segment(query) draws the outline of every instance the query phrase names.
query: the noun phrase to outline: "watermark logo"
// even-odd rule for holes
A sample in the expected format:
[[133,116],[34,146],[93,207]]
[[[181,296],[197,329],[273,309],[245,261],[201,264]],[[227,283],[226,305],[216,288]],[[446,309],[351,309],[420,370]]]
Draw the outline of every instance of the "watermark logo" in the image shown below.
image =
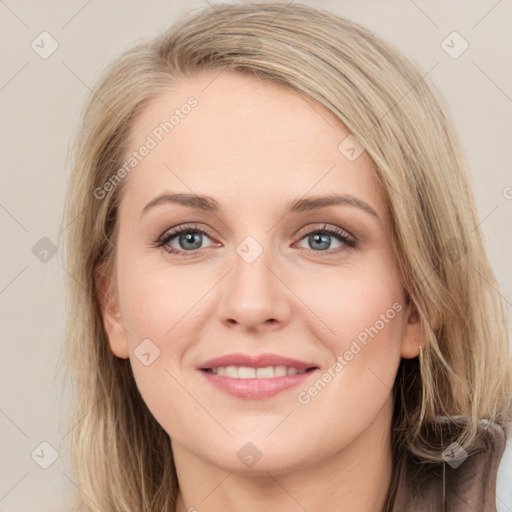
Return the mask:
[[457,469],[466,459],[469,456],[465,449],[456,442],[452,442],[442,453],[442,457],[444,461],[450,465],[453,469]]
[[255,238],[251,236],[247,236],[237,247],[236,250],[237,254],[249,264],[253,262],[262,254],[263,250],[262,246],[257,242]]
[[448,259],[453,263],[457,262],[466,254],[468,249],[462,241],[459,238],[455,237],[449,240],[443,247],[443,253],[447,255]]
[[153,341],[149,339],[145,339],[135,348],[134,353],[135,357],[145,366],[149,366],[159,357],[161,352],[159,348]]
[[32,451],[31,456],[35,463],[39,465],[43,469],[48,469],[57,459],[59,455],[57,451],[49,442],[43,441]]
[[456,31],[452,31],[441,43],[441,48],[453,59],[457,59],[469,48],[469,43],[463,38],[461,34]]
[[338,149],[348,160],[352,162],[356,160],[364,151],[364,147],[358,140],[355,136],[351,134],[347,137],[339,144]]
[[105,198],[108,193],[114,190],[117,185],[155,148],[165,137],[175,129],[198,104],[197,98],[191,97],[179,108],[176,108],[171,116],[166,120],[157,125],[147,137],[144,143],[130,155],[116,173],[111,176],[103,185],[94,189],[93,193],[95,198],[100,200]]
[[42,237],[32,248],[32,252],[41,262],[46,263],[52,259],[57,252],[58,248],[50,239],[46,237]]
[[306,405],[324,389],[355,357],[358,354],[367,346],[370,337],[372,340],[402,309],[402,304],[395,302],[386,312],[380,315],[378,320],[371,326],[364,329],[353,339],[349,348],[342,354],[337,355],[336,361],[316,380],[314,384],[307,389],[298,393],[297,398],[298,402],[302,405]]
[[58,49],[59,45],[57,41],[47,32],[43,31],[33,40],[31,44],[31,48],[43,59],[47,59]]
[[251,468],[260,460],[262,456],[262,452],[251,442],[247,442],[237,453],[237,457],[243,464],[249,468]]

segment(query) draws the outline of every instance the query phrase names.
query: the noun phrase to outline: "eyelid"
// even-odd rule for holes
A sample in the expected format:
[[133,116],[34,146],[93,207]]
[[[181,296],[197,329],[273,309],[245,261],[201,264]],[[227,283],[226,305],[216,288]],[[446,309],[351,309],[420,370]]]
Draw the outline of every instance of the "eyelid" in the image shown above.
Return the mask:
[[[207,236],[209,239],[214,240],[214,236],[213,238],[208,231],[208,230],[200,227],[194,223],[188,223],[184,224],[181,224],[165,230],[157,239],[153,245],[154,247],[163,248],[166,250],[165,247],[171,239],[173,239],[180,235],[183,232],[195,232],[200,233]],[[197,249],[192,251],[188,251],[177,249],[171,248],[178,253],[195,253],[197,254],[205,249]],[[169,250],[168,250],[168,252],[174,252]]]
[[195,223],[187,223],[183,224],[180,224],[167,229],[158,237],[157,242],[161,242],[169,237],[169,235],[176,236],[179,232],[184,230],[200,232],[200,233],[205,234],[210,238],[212,238],[206,229],[199,227],[199,225]]
[[[346,237],[353,239],[356,243],[358,240],[351,232],[343,228],[333,225],[323,222],[325,223],[316,223],[310,224],[300,229],[295,236],[298,237],[302,237],[315,231],[334,229],[339,230],[348,236]],[[167,229],[158,237],[157,241],[160,241],[166,238],[168,234],[178,230],[195,230],[207,235],[209,238],[213,238],[208,231],[208,229],[200,227],[198,223],[190,223],[180,224]]]
[[333,224],[329,224],[324,222],[325,223],[316,223],[310,224],[306,226],[299,231],[296,236],[301,238],[313,232],[320,231],[324,231],[335,230],[340,232],[350,239],[356,242],[358,241],[357,237],[356,237],[349,231]]

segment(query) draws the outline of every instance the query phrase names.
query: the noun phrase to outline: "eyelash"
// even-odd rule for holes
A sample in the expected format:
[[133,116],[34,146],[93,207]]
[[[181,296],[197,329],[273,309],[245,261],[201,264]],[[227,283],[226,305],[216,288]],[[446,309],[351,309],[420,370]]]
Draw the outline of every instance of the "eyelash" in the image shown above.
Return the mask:
[[[189,255],[202,252],[205,249],[193,249],[189,251],[175,249],[168,246],[169,242],[184,232],[199,233],[211,238],[204,230],[200,229],[193,225],[184,225],[165,233],[159,237],[154,246],[163,248],[167,253],[182,255]],[[328,227],[325,224],[324,227],[311,230],[301,235],[300,240],[312,234],[327,234],[336,238],[346,246],[334,250],[316,251],[312,249],[307,250],[317,253],[335,254],[347,251],[356,247],[356,241],[348,237],[345,232],[335,227]]]

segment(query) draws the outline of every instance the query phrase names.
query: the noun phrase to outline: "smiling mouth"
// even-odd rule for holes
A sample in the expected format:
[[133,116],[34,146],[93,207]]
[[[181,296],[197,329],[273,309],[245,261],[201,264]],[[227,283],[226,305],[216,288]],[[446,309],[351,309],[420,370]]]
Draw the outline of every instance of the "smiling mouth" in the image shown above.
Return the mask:
[[235,366],[232,365],[228,366],[223,366],[212,368],[203,368],[202,371],[212,374],[225,377],[237,379],[272,379],[306,373],[317,369],[317,367],[312,367],[305,369],[299,369],[282,365],[259,367]]

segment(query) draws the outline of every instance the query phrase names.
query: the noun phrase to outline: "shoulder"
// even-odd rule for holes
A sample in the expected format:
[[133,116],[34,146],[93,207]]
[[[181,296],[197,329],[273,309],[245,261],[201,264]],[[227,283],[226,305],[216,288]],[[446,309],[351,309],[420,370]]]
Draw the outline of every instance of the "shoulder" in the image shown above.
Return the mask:
[[455,442],[448,445],[443,452],[444,463],[429,463],[419,460],[410,453],[404,453],[400,471],[398,487],[392,512],[494,512],[496,508],[496,485],[498,469],[505,448],[507,435],[503,427],[487,420],[482,420],[479,425],[477,441],[469,454]]

